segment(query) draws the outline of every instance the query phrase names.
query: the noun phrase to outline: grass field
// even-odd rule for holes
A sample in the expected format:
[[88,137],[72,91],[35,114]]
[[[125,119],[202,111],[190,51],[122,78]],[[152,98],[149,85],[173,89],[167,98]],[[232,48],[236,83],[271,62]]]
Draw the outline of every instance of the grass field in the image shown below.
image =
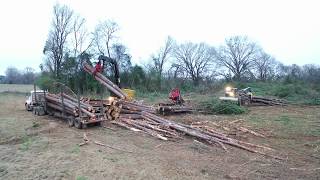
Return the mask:
[[4,92],[21,93],[28,93],[35,88],[34,87],[33,85],[15,84],[0,84],[0,93]]
[[[248,107],[246,113],[239,115],[211,115],[198,113],[167,116],[170,120],[188,124],[192,122],[208,122],[216,124],[222,124],[237,120],[243,121],[243,125],[266,136],[265,138],[257,137],[247,133],[231,132],[228,136],[248,142],[267,146],[273,148],[272,154],[283,158],[283,160],[278,160],[228,146],[228,153],[218,146],[207,145],[186,137],[180,140],[167,142],[156,139],[145,134],[120,128],[108,123],[104,125],[110,128],[92,127],[82,130],[68,127],[66,122],[50,116],[35,116],[30,112],[24,110],[25,93],[33,89],[32,85],[1,85],[0,100],[0,179],[133,179],[318,179],[320,175],[320,106],[301,106],[291,105],[284,107]],[[187,93],[183,96],[187,102],[196,104],[221,95],[221,91],[214,93],[203,94],[195,93]],[[139,99],[151,104],[167,99],[167,93],[137,94]],[[91,141],[95,140],[124,151],[112,149],[96,145]],[[83,142],[83,133],[86,133],[90,141],[86,146],[77,145]]]

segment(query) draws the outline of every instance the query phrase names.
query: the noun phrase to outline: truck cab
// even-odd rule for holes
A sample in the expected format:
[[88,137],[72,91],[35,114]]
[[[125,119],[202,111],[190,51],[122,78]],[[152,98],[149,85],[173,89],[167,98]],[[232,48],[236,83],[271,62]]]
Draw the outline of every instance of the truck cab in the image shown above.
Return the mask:
[[27,111],[32,111],[34,107],[35,106],[36,106],[40,103],[45,101],[44,96],[46,92],[47,91],[41,90],[35,90],[37,91],[32,90],[31,92],[30,90],[30,94],[27,97],[26,101],[25,102],[25,107]]

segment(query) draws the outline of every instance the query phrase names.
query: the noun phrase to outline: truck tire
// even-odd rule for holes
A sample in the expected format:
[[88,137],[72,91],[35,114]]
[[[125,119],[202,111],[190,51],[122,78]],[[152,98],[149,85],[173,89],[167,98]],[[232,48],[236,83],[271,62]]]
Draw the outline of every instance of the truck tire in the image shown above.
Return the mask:
[[81,123],[80,119],[76,118],[75,120],[74,118],[74,126],[79,129],[82,129],[82,121]]
[[96,126],[102,126],[102,125],[101,121],[97,122],[96,121]]
[[70,117],[69,119],[68,117],[68,123],[69,127],[75,126],[73,125],[75,124],[74,120],[75,122],[74,118]]

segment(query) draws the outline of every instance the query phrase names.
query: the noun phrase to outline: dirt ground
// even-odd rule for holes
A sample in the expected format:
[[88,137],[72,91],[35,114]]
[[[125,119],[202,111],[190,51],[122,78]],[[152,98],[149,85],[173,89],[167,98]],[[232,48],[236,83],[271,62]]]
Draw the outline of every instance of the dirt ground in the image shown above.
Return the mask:
[[[320,107],[250,107],[248,114],[235,116],[224,116],[193,114],[167,117],[174,120],[187,122],[194,121],[210,121],[215,122],[241,119],[254,130],[266,134],[266,138],[257,137],[247,134],[243,138],[248,142],[266,145],[275,149],[275,154],[285,159],[279,160],[228,146],[229,153],[216,146],[211,146],[203,144],[186,137],[182,140],[165,142],[141,133],[129,131],[115,126],[111,129],[100,127],[93,127],[83,130],[68,127],[66,122],[49,116],[35,116],[30,112],[25,112],[24,105],[25,96],[1,93],[0,98],[0,179],[75,179],[79,180],[92,179],[233,179],[320,179]],[[95,140],[124,151],[112,149],[91,143],[83,146],[78,146],[82,141],[84,131],[91,141]]]

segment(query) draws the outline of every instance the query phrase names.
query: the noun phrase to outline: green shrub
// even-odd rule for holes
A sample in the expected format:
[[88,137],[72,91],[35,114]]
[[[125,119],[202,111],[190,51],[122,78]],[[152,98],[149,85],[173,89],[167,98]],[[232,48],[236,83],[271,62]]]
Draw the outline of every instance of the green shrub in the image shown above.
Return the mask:
[[314,98],[306,100],[305,103],[305,104],[310,105],[320,105],[320,97],[316,98]]
[[213,107],[214,112],[218,114],[241,114],[246,112],[246,109],[245,108],[234,103],[229,102],[225,102],[223,101],[217,104]]
[[42,75],[36,80],[36,84],[42,89],[47,90],[45,89],[50,89],[52,85],[55,81],[56,80],[52,79],[49,75]]
[[288,97],[288,96],[293,94],[293,92],[294,92],[292,88],[288,86],[278,86],[274,91],[273,95],[277,96],[278,97],[283,98]]
[[203,102],[200,103],[200,108],[210,113],[219,114],[241,114],[247,112],[246,108],[243,107],[236,104],[237,103],[226,101],[220,101],[216,99],[211,99],[211,100]]

